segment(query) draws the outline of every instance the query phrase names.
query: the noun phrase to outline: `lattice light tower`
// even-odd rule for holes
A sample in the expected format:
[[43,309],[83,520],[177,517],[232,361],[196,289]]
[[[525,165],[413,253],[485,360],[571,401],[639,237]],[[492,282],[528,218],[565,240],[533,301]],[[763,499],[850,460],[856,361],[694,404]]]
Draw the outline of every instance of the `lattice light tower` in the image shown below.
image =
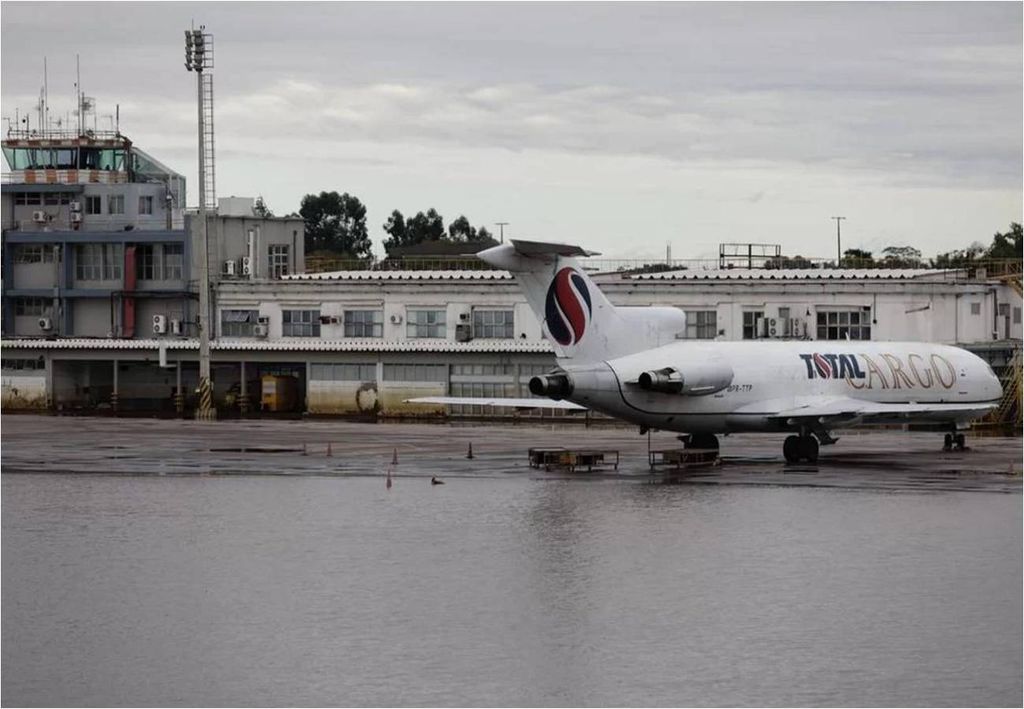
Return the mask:
[[213,111],[213,75],[204,72],[214,67],[213,35],[205,32],[205,25],[199,28],[185,31],[186,48],[185,57],[185,68],[197,74],[198,128],[199,207],[198,211],[199,241],[201,245],[198,322],[200,341],[199,405],[195,417],[201,420],[212,420],[216,418],[216,410],[213,405],[210,366],[210,279],[207,210],[214,208],[216,203],[215,184]]

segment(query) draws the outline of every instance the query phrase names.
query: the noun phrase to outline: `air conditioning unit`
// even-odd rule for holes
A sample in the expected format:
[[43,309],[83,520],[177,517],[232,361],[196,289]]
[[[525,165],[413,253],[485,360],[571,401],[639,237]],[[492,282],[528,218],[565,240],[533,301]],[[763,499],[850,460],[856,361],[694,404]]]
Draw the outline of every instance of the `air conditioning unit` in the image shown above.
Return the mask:
[[796,317],[790,318],[789,327],[790,336],[794,338],[800,338],[804,336],[804,321]]
[[73,212],[81,212],[82,208],[81,203],[77,201],[71,201],[70,204],[70,210]]
[[50,332],[53,328],[52,319],[49,317],[41,317],[38,321],[38,325],[40,329],[45,332]]
[[167,317],[164,315],[154,315],[152,319],[152,329],[154,334],[166,334],[167,330]]
[[170,329],[172,334],[179,336],[183,334],[183,322],[179,319],[175,318],[170,320]]
[[222,273],[226,276],[235,276],[237,263],[235,259],[230,259],[223,262],[223,268]]
[[469,342],[472,338],[472,332],[470,324],[460,323],[456,324],[455,333],[455,339],[459,342]]
[[33,222],[40,223],[46,223],[48,219],[45,211],[41,210],[34,210],[32,218]]
[[78,223],[82,221],[82,214],[79,212],[72,212],[70,215],[70,219],[72,223]]
[[245,256],[241,258],[241,274],[244,276],[252,276],[252,260],[250,256]]
[[269,327],[265,324],[259,323],[254,325],[253,332],[254,336],[259,337],[267,337],[269,332]]
[[776,338],[782,335],[778,320],[775,318],[767,318],[766,336],[770,338]]
[[402,323],[402,316],[399,314],[392,314],[390,317],[390,323],[397,325]]

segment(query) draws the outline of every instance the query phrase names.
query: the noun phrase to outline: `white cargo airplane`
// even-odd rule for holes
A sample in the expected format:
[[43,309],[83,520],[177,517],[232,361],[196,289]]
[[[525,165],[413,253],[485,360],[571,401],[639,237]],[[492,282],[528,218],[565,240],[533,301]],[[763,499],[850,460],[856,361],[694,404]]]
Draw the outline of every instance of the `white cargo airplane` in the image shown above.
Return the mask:
[[787,462],[817,461],[820,444],[833,444],[832,429],[863,424],[894,423],[924,423],[946,428],[945,448],[964,448],[964,436],[957,431],[998,404],[1002,391],[998,380],[985,361],[961,348],[927,343],[852,341],[698,341],[677,339],[685,329],[685,314],[675,307],[624,307],[611,304],[573,257],[595,255],[577,246],[517,240],[478,253],[483,260],[514,275],[555,351],[558,369],[529,381],[530,392],[551,400],[453,397],[421,397],[410,402],[593,410],[640,425],[641,430],[658,429],[690,434],[687,447],[718,449],[716,434],[738,432],[790,432],[782,449]]

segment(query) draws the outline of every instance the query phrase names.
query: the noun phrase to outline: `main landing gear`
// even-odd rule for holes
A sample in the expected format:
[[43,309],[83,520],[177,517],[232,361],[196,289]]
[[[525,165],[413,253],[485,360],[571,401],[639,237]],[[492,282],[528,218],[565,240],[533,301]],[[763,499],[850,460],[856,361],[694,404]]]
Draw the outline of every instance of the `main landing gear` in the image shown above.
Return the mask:
[[946,433],[944,439],[943,451],[950,451],[955,450],[962,451],[966,450],[965,438],[964,434],[958,433]]
[[790,435],[785,439],[783,449],[784,457],[788,463],[797,463],[804,459],[810,463],[814,463],[818,461],[819,447],[819,442],[813,435],[808,434],[804,435]]
[[710,450],[719,451],[720,445],[717,436],[710,433],[691,433],[683,446],[687,449],[706,450]]

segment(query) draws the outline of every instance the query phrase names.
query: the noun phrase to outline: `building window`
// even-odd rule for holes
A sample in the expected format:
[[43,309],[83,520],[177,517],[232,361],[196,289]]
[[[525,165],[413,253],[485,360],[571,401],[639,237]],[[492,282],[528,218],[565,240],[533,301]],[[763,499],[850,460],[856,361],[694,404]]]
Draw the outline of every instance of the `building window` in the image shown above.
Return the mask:
[[383,336],[383,310],[345,310],[344,315],[344,337],[379,338]]
[[685,335],[687,339],[714,339],[717,335],[717,311],[686,311],[686,333]]
[[153,215],[153,196],[139,196],[139,204],[138,211],[139,215]]
[[446,338],[446,311],[442,310],[407,310],[407,338]]
[[743,311],[743,339],[755,339],[758,337],[759,325],[764,316],[763,311]]
[[1017,325],[1021,324],[1022,320],[1022,307],[1013,307],[1013,313],[1012,318],[1013,324]]
[[182,244],[162,244],[163,280],[182,280],[184,277],[183,269],[184,259],[184,248]]
[[108,208],[107,213],[113,215],[123,215],[125,211],[124,200],[124,195],[108,195],[108,200],[107,204]]
[[981,315],[981,302],[971,302],[970,305],[970,315]]
[[36,371],[45,370],[45,363],[42,358],[34,359],[5,359],[0,362],[0,369],[7,371]]
[[79,244],[76,251],[76,279],[81,280],[113,280],[120,279],[122,274],[122,246],[118,244]]
[[277,244],[269,246],[268,253],[269,259],[268,259],[270,278],[279,278],[290,273],[289,255],[289,246]]
[[160,269],[156,258],[157,254],[155,246],[150,244],[136,246],[136,258],[138,278],[141,280],[154,280],[159,279]]
[[384,364],[384,379],[388,381],[415,382],[447,382],[448,365],[424,364]]
[[85,196],[85,213],[88,215],[98,215],[102,213],[101,201],[101,197],[97,195]]
[[513,310],[473,310],[473,338],[514,338],[514,317]]
[[22,264],[45,263],[54,263],[54,246],[50,244],[20,244],[15,247],[14,254],[14,263]]
[[[514,369],[513,365],[507,364],[478,364],[463,363],[451,365],[451,371],[453,382],[457,378],[463,378],[464,381],[482,377],[499,377],[506,378],[514,376]],[[545,367],[538,373],[545,373],[551,370],[551,367]]]
[[870,310],[822,310],[818,309],[817,314],[817,340],[871,340]]
[[311,379],[319,381],[376,382],[376,364],[368,363],[343,364],[338,363],[311,363]]
[[138,276],[140,280],[180,280],[184,277],[182,273],[183,247],[179,244],[143,244],[136,246],[136,257]]
[[283,310],[282,315],[282,335],[288,337],[320,337],[320,310]]
[[28,205],[37,206],[42,205],[42,195],[39,193],[15,193],[15,205]]
[[221,310],[221,337],[251,337],[255,336],[254,328],[258,321],[259,314],[257,310]]
[[39,317],[44,315],[53,303],[47,299],[39,297],[18,297],[13,300],[15,300],[15,315],[20,316]]

